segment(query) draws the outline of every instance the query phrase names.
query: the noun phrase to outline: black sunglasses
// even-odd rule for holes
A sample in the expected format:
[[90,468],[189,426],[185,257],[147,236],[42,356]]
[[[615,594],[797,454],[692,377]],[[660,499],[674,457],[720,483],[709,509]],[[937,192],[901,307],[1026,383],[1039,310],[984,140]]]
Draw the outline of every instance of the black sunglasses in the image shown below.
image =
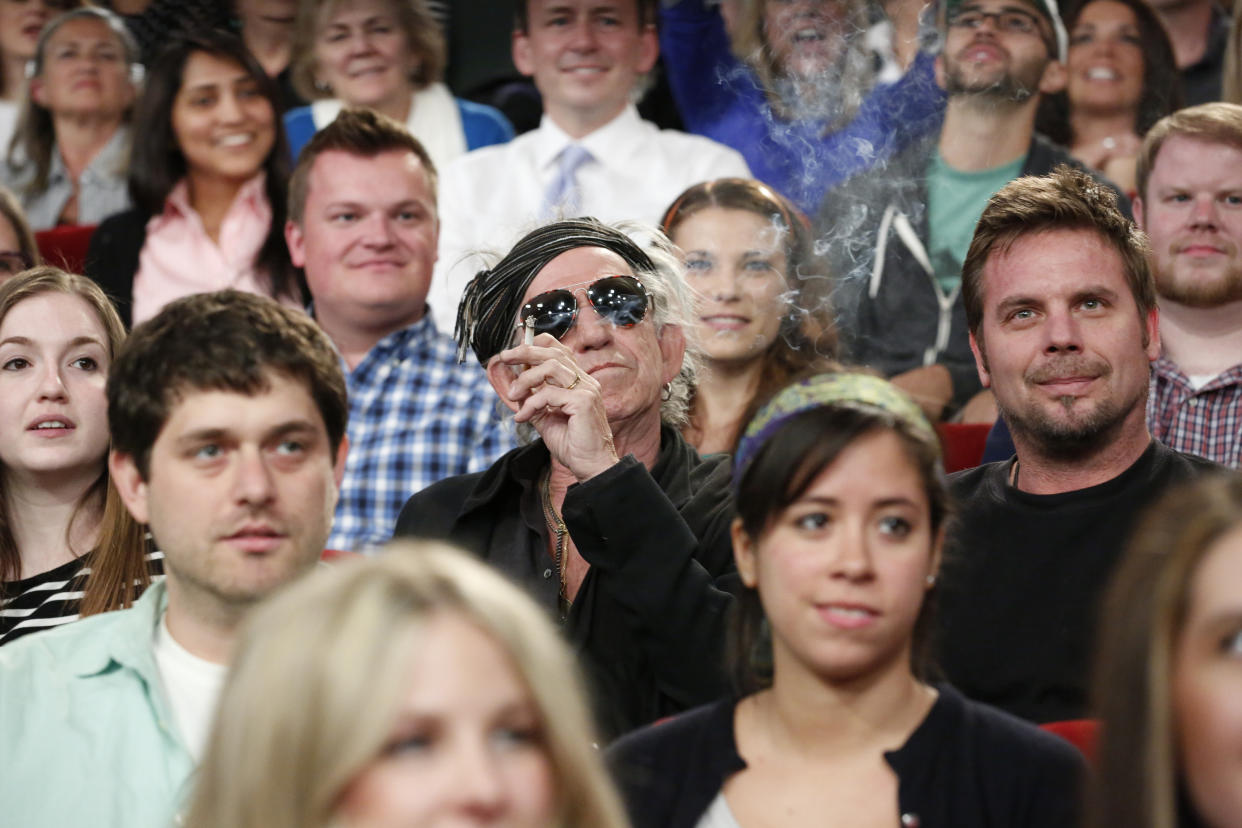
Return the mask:
[[[626,275],[611,275],[586,284],[585,295],[600,318],[620,327],[631,327],[644,319],[650,305],[650,296],[637,278]],[[559,340],[571,330],[576,322],[579,308],[574,289],[581,285],[573,285],[539,294],[523,305],[519,315],[519,328],[530,327],[535,334],[549,333]]]

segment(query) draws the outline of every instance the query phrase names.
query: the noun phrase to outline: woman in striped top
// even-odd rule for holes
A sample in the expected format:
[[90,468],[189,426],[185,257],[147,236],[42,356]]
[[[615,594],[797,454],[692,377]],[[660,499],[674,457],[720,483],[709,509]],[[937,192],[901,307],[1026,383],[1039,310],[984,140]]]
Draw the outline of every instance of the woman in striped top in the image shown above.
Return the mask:
[[106,462],[109,439],[104,388],[109,365],[126,332],[107,295],[91,280],[50,267],[37,267],[0,284],[0,643],[86,615],[128,606],[162,569],[162,554],[148,551],[142,527],[129,515],[110,482]]

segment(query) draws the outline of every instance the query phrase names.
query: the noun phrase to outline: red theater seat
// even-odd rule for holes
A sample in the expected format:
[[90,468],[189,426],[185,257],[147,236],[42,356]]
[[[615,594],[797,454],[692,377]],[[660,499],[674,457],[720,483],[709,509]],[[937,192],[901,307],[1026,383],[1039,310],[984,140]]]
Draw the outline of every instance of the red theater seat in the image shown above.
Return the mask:
[[1092,719],[1079,719],[1045,723],[1041,725],[1042,729],[1059,736],[1072,744],[1080,751],[1089,762],[1093,761],[1096,755],[1096,748],[1099,726],[1099,721]]
[[82,274],[91,237],[95,229],[95,225],[59,227],[35,233],[36,243],[44,263],[73,273]]
[[953,423],[941,423],[936,426],[941,441],[946,472],[952,472],[980,465],[986,441],[991,425],[986,423],[957,424]]

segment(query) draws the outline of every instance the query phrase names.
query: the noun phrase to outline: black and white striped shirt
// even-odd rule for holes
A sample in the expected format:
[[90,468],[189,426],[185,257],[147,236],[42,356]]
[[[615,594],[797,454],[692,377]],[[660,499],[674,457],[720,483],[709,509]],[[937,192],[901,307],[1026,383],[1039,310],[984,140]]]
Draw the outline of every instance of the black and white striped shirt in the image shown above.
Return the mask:
[[[91,572],[84,556],[32,577],[5,583],[0,598],[0,647],[25,635],[54,627],[77,620],[86,577]],[[153,548],[148,540],[148,551],[145,556],[148,571],[154,581],[163,576],[163,552]]]

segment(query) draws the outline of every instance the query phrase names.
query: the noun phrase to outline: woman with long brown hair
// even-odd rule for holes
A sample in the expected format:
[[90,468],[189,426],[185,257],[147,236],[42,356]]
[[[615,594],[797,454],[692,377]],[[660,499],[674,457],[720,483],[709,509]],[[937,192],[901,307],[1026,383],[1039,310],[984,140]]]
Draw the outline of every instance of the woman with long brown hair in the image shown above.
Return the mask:
[[829,282],[822,263],[815,258],[806,220],[789,201],[764,184],[754,180],[727,178],[697,184],[682,193],[668,209],[661,225],[671,240],[682,249],[688,282],[695,296],[696,337],[706,359],[690,403],[690,419],[682,434],[702,453],[731,452],[742,427],[759,403],[800,373],[828,368],[835,351],[835,335],[824,289]]
[[106,464],[109,439],[104,388],[109,366],[126,333],[108,297],[90,280],[49,266],[26,271],[0,284],[0,643],[90,614],[129,606],[162,568],[162,554],[147,551],[144,531],[128,513],[111,483]]

